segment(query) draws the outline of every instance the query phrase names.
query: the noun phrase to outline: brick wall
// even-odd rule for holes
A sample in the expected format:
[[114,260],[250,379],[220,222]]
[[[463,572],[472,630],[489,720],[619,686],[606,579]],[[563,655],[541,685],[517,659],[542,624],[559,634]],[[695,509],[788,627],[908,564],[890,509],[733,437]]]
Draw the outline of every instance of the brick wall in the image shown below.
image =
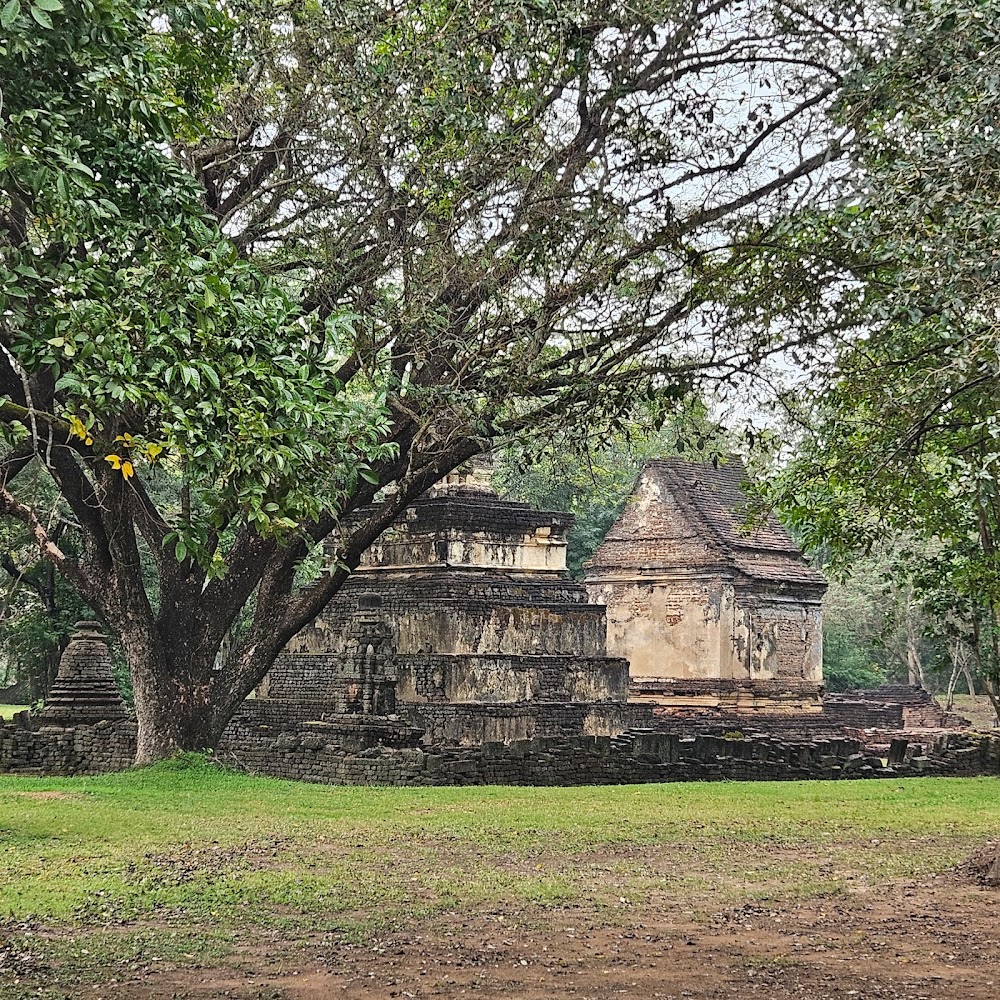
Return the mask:
[[824,715],[834,723],[855,728],[875,729],[952,728],[967,725],[967,721],[956,714],[946,712],[933,696],[919,687],[899,684],[894,684],[872,689],[861,689],[827,694],[824,699]]
[[616,702],[596,703],[535,702],[527,705],[449,704],[399,705],[400,711],[408,721],[424,730],[424,742],[430,745],[474,745],[489,742],[506,742],[528,740],[538,737],[597,735],[609,736],[618,734],[628,727],[629,707]]
[[775,739],[730,739],[705,735],[685,737],[674,734],[637,732],[616,737],[542,737],[506,744],[493,742],[474,747],[415,747],[396,749],[373,747],[354,754],[310,731],[278,734],[259,733],[239,746],[238,753],[220,746],[219,757],[224,762],[252,773],[327,784],[421,785],[471,785],[486,784],[557,786],[712,780],[781,780],[901,777],[932,774],[949,775],[1000,774],[1000,739],[986,737],[972,745],[909,746],[899,764],[891,768],[855,740],[836,738],[800,742]]
[[[940,733],[912,742],[896,739],[894,768],[883,766],[886,754],[843,736],[802,740],[766,736],[738,739],[731,735],[637,730],[617,736],[547,735],[511,743],[487,742],[478,746],[416,746],[420,733],[400,722],[375,727],[343,720],[329,723],[283,723],[284,730],[270,726],[251,713],[235,720],[217,751],[221,762],[251,773],[330,784],[433,785],[497,784],[528,785],[612,784],[696,780],[771,780],[900,777],[934,774],[948,776],[1000,775],[1000,737],[986,734]],[[0,772],[23,775],[100,773],[128,769],[135,755],[135,726],[133,722],[101,723],[92,726],[28,728],[14,723],[0,724]]]
[[94,724],[66,727],[43,726],[33,729],[17,721],[0,724],[0,773],[27,775],[88,775],[126,770],[133,765],[136,748],[136,725],[130,721],[100,721]]

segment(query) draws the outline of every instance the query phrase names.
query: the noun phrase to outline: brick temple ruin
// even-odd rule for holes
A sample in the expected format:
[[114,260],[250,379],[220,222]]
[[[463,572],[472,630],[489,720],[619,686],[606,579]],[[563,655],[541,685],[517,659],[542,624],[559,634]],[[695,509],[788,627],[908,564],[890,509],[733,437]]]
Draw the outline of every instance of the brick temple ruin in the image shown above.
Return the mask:
[[731,712],[818,714],[822,712],[822,598],[827,585],[773,516],[747,529],[747,498],[741,487],[747,476],[742,464],[734,459],[716,465],[672,459],[647,462],[622,513],[586,566],[586,584],[591,600],[607,607],[609,651],[629,660],[633,699],[680,708],[714,708]]
[[[372,547],[329,607],[288,645],[257,692],[258,711],[298,713],[305,702],[317,719],[346,713],[378,715],[375,700],[392,705],[392,712],[433,739],[465,744],[522,739],[568,732],[595,734],[620,730],[628,689],[628,660],[607,655],[605,608],[589,602],[586,588],[570,578],[566,566],[566,533],[573,519],[568,514],[536,511],[525,504],[500,499],[482,472],[450,476],[416,501],[399,522]],[[364,637],[377,631],[380,635],[378,651]],[[366,690],[387,692],[369,699]],[[359,632],[358,621],[371,619]]]
[[[433,784],[572,784],[705,779],[824,778],[1000,773],[1000,739],[959,731],[926,692],[854,693],[820,703],[821,653],[819,602],[825,585],[775,522],[743,532],[742,468],[736,462],[716,468],[666,460],[647,464],[620,519],[587,567],[586,586],[571,579],[566,569],[566,535],[573,518],[499,499],[482,473],[449,476],[416,502],[367,554],[329,609],[292,641],[227,729],[217,753],[228,764],[257,773],[326,783]],[[136,732],[115,691],[107,645],[96,623],[81,622],[64,655],[47,709],[0,726],[0,771],[15,773],[94,773],[131,766]]]

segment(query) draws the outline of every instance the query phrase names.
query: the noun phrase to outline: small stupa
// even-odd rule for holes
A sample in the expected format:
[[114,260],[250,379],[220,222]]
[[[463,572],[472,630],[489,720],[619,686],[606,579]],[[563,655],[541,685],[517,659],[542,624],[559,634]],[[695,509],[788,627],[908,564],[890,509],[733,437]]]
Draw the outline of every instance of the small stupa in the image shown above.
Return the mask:
[[100,623],[93,621],[78,621],[69,643],[61,656],[57,675],[40,716],[40,721],[47,724],[68,726],[125,718],[127,714],[114,678],[110,651]]

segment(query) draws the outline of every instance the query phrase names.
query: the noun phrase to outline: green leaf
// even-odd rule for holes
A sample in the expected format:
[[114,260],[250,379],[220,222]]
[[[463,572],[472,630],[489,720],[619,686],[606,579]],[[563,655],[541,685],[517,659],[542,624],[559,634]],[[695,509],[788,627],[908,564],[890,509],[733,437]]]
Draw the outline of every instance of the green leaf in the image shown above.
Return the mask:
[[79,392],[83,389],[82,384],[77,376],[71,373],[64,373],[57,381],[55,387],[56,391],[66,391]]
[[37,6],[32,6],[30,9],[31,17],[41,26],[47,28],[52,28],[53,24],[49,14],[43,9]]
[[90,167],[79,161],[68,161],[67,166],[79,172],[92,179],[94,178],[94,174]]
[[0,26],[7,28],[13,23],[20,13],[20,4],[19,0],[9,0],[0,11]]
[[63,9],[63,3],[59,0],[34,0],[34,6],[46,11],[58,11]]

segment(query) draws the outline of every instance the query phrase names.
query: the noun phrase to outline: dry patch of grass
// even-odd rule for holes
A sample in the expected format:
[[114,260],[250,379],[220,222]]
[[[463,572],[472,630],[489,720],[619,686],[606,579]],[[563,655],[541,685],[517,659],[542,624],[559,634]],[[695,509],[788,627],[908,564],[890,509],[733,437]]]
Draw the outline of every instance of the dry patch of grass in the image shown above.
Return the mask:
[[984,695],[973,696],[956,694],[954,698],[954,712],[969,719],[974,728],[987,731],[994,727],[996,720],[996,714],[988,697]]

